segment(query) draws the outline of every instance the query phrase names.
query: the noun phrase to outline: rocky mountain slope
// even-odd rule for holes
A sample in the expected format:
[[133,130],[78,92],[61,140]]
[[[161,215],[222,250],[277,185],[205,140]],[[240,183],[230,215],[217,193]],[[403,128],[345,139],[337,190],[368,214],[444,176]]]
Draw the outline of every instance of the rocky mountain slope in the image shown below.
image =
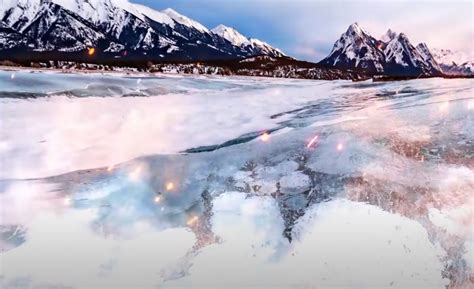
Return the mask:
[[375,73],[384,73],[385,56],[382,50],[379,49],[378,45],[378,41],[356,23],[350,25],[346,32],[341,35],[340,39],[336,42],[332,51],[329,56],[324,59],[320,62],[321,64],[345,69],[355,69],[366,70]]
[[395,76],[409,76],[413,77],[422,76],[424,77],[442,75],[442,70],[424,42],[416,47],[411,44],[407,36],[403,33],[398,34],[390,30],[379,40],[373,37],[356,23],[353,23],[335,44],[333,49],[329,56],[322,60],[320,64],[338,68],[349,69],[362,70],[374,75],[379,74]]
[[241,48],[244,51],[249,51],[256,55],[265,55],[275,57],[281,57],[285,56],[284,53],[268,44],[264,42],[257,39],[251,38],[246,37],[236,30],[235,29],[221,24],[218,26],[212,29],[212,32],[224,38],[230,42],[234,45]]
[[171,9],[157,11],[145,6],[131,3],[126,0],[0,0],[0,49],[9,53],[41,52],[84,53],[92,46],[99,52],[106,54],[110,57],[117,58],[131,57],[158,60],[189,60],[234,59],[260,55],[283,56],[280,51],[259,40],[249,38],[249,45],[238,45],[219,34],[208,29],[201,24]]

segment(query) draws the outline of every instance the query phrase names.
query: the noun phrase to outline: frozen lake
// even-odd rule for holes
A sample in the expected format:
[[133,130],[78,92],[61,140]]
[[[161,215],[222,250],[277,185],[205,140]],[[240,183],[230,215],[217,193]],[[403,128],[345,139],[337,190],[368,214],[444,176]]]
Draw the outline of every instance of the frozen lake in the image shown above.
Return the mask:
[[336,81],[317,81],[245,78],[40,73],[0,71],[0,276],[3,288],[220,288],[446,288],[469,288],[473,281],[474,131],[474,108],[473,79],[427,79],[385,83]]

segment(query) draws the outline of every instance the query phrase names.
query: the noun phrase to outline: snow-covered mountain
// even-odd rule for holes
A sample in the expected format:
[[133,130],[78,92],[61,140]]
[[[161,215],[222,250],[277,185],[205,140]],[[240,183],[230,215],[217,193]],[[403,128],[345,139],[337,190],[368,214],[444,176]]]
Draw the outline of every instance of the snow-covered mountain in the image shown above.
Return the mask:
[[199,23],[185,16],[180,14],[176,11],[170,8],[169,8],[162,11],[161,12],[168,16],[175,21],[180,24],[188,27],[192,29],[195,29],[203,33],[210,33],[210,32],[206,27]]
[[97,45],[99,41],[106,39],[107,37],[104,33],[76,14],[56,4],[56,1],[36,0],[20,0],[16,1],[8,0],[4,0],[0,13],[0,18],[4,26],[9,28],[16,34],[22,35],[26,41],[14,46],[5,48],[22,48],[23,44],[30,48],[40,50],[54,50],[67,51],[84,49],[88,46]]
[[145,6],[129,2],[125,0],[0,0],[0,49],[7,50],[11,53],[23,53],[27,51],[43,52],[47,51],[72,52],[79,52],[84,51],[89,47],[95,47],[99,53],[107,53],[119,57],[140,57],[148,59],[181,60],[204,60],[244,58],[259,55],[280,56],[284,55],[275,53],[276,49],[267,44],[257,40],[250,40],[250,45],[244,47],[235,44],[217,33],[212,32],[203,25],[171,9],[157,11]]
[[426,44],[427,43],[419,43],[416,47],[416,48],[421,55],[424,61],[437,71],[442,71],[442,69],[441,67],[431,52]]
[[433,58],[426,44],[421,44],[417,47],[422,48],[419,50],[411,44],[405,33],[400,33],[387,44],[384,50],[384,54],[386,55],[385,74],[395,75],[426,76],[432,76],[443,73],[442,72],[439,66]]
[[375,73],[381,73],[384,71],[385,55],[378,47],[378,41],[356,23],[352,23],[345,33],[341,35],[340,39],[336,42],[330,55],[321,61],[320,63],[326,65],[346,69],[360,69]]
[[333,49],[329,56],[319,62],[324,65],[347,69],[363,70],[371,74],[382,74],[398,76],[434,76],[443,74],[440,67],[426,45],[427,44],[420,44],[416,47],[412,45],[407,37],[403,32],[399,34],[389,29],[385,35],[379,40],[373,37],[356,23],[350,25],[348,29],[335,44]]
[[11,49],[20,46],[25,47],[27,43],[27,39],[21,34],[10,28],[4,24],[0,22],[0,50],[5,49]]
[[444,73],[451,74],[474,75],[474,56],[472,52],[470,54],[465,52],[453,50],[445,49],[433,49],[433,56],[440,65]]
[[274,48],[267,43],[264,42],[257,39],[251,38],[246,37],[239,32],[233,28],[221,24],[211,30],[214,33],[224,38],[234,45],[242,48],[242,50],[250,52],[257,55],[266,55],[274,57],[281,57],[286,56],[278,49]]
[[388,31],[381,37],[381,41],[384,41],[382,42],[387,43],[394,39],[397,35],[398,34],[390,29],[388,29]]

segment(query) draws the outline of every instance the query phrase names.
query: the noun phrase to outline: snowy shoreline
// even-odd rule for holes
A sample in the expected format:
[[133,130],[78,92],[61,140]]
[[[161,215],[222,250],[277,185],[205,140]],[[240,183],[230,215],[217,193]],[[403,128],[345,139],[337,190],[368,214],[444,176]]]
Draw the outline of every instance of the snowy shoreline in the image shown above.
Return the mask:
[[317,81],[341,81],[341,79],[328,80],[320,79],[289,78],[287,78],[264,76],[236,75],[225,76],[217,74],[210,75],[204,74],[175,73],[171,72],[140,72],[135,69],[123,68],[123,71],[117,70],[103,71],[99,70],[73,69],[43,68],[38,68],[15,66],[0,66],[0,71],[9,72],[18,72],[41,73],[64,74],[69,74],[88,75],[92,74],[103,75],[108,75],[120,77],[134,77],[138,78],[151,77],[183,77],[194,78],[199,77],[213,79],[230,79],[228,78],[239,80],[239,79],[266,80],[280,80],[284,81],[284,79],[303,82],[306,81],[310,82]]

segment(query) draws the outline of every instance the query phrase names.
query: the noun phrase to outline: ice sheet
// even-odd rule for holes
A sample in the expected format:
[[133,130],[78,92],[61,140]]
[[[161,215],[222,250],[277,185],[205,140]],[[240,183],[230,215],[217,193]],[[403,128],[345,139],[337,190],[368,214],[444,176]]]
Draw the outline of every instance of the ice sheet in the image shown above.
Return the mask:
[[[1,104],[0,153],[2,168],[0,178],[2,282],[11,287],[21,284],[28,288],[51,288],[59,284],[67,288],[104,287],[183,288],[264,288],[362,287],[437,288],[470,286],[472,273],[474,166],[474,114],[473,81],[433,79],[380,83],[365,82],[276,80],[262,78],[140,77],[47,74],[48,85],[28,87],[26,98],[23,83],[32,80],[24,73],[0,72]],[[49,265],[54,274],[43,271],[41,265],[46,258],[52,260]],[[33,256],[27,267],[22,267],[26,256]]]

